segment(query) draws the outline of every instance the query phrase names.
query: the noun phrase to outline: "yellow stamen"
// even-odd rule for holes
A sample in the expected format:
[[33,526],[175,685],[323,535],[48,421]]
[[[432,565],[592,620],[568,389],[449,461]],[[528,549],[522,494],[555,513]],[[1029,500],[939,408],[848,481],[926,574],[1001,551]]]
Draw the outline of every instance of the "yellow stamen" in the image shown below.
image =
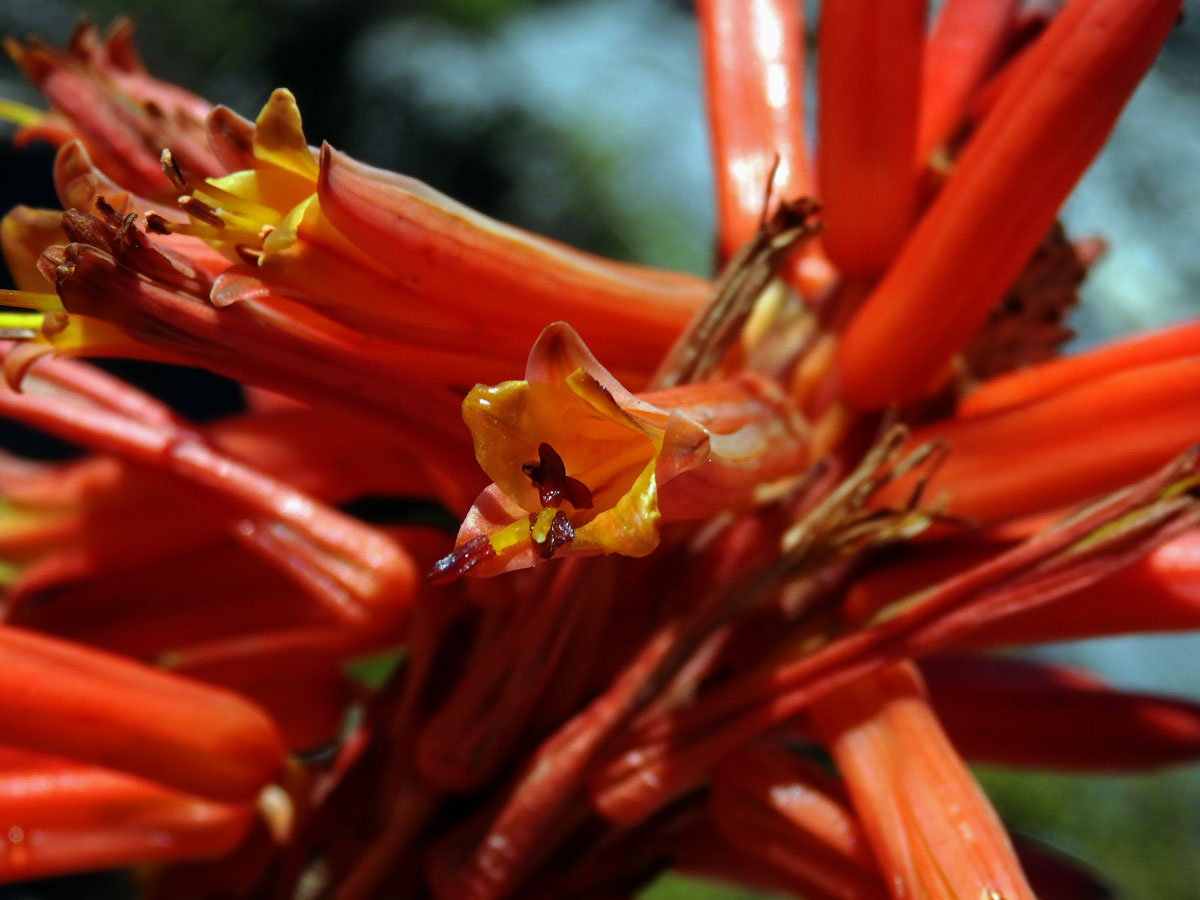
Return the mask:
[[553,508],[546,508],[539,513],[535,521],[530,527],[530,537],[538,544],[544,543],[554,520],[557,510]]
[[188,223],[169,223],[167,227],[170,233],[192,236],[217,244],[245,244],[257,246],[262,241],[262,235],[258,230],[229,228],[217,228],[211,225],[193,220]]
[[45,116],[47,112],[15,102],[0,99],[0,120],[10,121],[20,126],[27,126],[36,124]]
[[528,539],[530,535],[530,527],[527,519],[520,519],[489,536],[489,542],[497,556],[501,555],[513,547]]
[[10,339],[31,339],[37,336],[41,329],[43,321],[43,314],[38,312],[6,312],[0,314],[0,335]]
[[59,297],[53,293],[38,293],[15,290],[0,290],[0,304],[6,305],[28,310],[35,310],[43,312],[63,312],[64,308]]
[[222,213],[236,215],[251,221],[272,223],[279,221],[280,213],[271,207],[259,203],[220,187],[214,180],[210,179],[193,191],[193,196],[205,201]]

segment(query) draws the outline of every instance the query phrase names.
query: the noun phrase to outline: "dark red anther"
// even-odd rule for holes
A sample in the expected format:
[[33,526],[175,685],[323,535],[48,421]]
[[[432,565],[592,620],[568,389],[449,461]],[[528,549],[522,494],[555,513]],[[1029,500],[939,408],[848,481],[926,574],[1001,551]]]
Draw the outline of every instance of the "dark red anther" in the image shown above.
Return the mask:
[[581,481],[566,474],[564,462],[558,454],[548,443],[542,442],[538,446],[539,463],[528,462],[522,466],[522,471],[530,478],[533,485],[538,489],[540,502],[543,507],[559,508],[565,499],[576,509],[587,509],[592,507],[593,503],[591,492]]
[[574,529],[565,515],[559,510],[554,516],[544,541],[540,543],[534,543],[535,550],[542,559],[550,559],[558,549],[573,540],[575,536]]
[[190,189],[175,158],[169,149],[164,149],[160,156],[160,164],[164,173],[174,188],[182,193],[190,193]]
[[479,535],[456,547],[451,553],[438,560],[429,571],[426,576],[431,583],[442,584],[451,582],[464,575],[479,563],[496,555],[487,535]]
[[167,219],[156,213],[148,213],[145,219],[146,230],[152,234],[166,235],[171,233]]

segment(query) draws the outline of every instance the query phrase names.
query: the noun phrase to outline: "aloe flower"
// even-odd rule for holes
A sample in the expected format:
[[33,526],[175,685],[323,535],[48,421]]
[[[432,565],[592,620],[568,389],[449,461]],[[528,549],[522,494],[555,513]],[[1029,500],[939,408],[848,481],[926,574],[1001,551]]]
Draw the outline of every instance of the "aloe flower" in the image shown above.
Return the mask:
[[[91,451],[65,464],[0,457],[0,662],[0,807],[6,814],[0,882],[116,866],[141,866],[147,897],[611,898],[632,896],[665,868],[816,900],[1005,900],[1091,896],[1088,876],[1010,836],[966,764],[1127,772],[1200,758],[1200,704],[1119,690],[1079,670],[988,653],[1015,644],[1200,627],[1200,331],[1194,322],[1063,358],[1064,320],[1098,245],[1067,238],[1055,216],[1180,14],[1180,0],[1070,0],[1053,16],[1010,0],[947,0],[933,23],[918,0],[825,2],[818,22],[815,155],[804,130],[804,21],[798,0],[699,0],[697,7],[715,182],[718,273],[710,280],[601,259],[492,220],[415,181],[308,142],[294,96],[276,89],[253,122],[146,74],[124,22],[105,35],[81,25],[65,50],[10,40],[8,52],[52,105],[46,113],[5,103],[19,141],[52,141],[61,210],[13,209],[0,224],[0,244],[18,290],[4,293],[1,413]],[[244,384],[247,411],[200,427],[86,358],[125,357],[207,368]],[[372,525],[343,510],[374,496],[425,501],[462,522],[455,536],[429,524]],[[395,668],[378,686],[360,677],[371,658]]]

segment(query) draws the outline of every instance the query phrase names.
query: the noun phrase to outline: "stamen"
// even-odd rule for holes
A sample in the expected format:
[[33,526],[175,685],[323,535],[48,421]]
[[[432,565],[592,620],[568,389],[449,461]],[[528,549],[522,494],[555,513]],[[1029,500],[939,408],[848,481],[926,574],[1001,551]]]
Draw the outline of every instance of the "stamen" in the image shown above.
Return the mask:
[[545,508],[536,516],[530,516],[530,523],[529,536],[535,544],[541,544],[545,542],[556,515],[558,511],[551,508]]
[[225,222],[215,209],[206,203],[192,196],[180,196],[177,201],[178,205],[191,216],[201,221],[218,228],[224,228]]
[[138,217],[136,213],[122,214],[117,210],[102,196],[96,196],[94,204],[101,217],[116,230],[115,239],[122,245],[134,245],[139,242],[139,238],[134,228],[134,224]]
[[11,122],[19,126],[29,126],[37,124],[46,116],[45,112],[22,104],[6,100],[0,100],[0,120]]
[[559,548],[574,540],[575,535],[573,527],[565,515],[560,511],[555,511],[544,540],[534,544],[535,549],[540,558],[547,560],[551,558]]
[[[278,218],[278,212],[261,204],[225,190],[207,180],[195,187],[188,183],[169,149],[164,149],[159,159],[164,172],[179,195],[176,200],[177,205],[200,223],[205,223],[217,229],[236,228],[246,225],[255,226],[267,219],[258,234],[259,243],[273,227],[269,222]],[[159,234],[190,234],[207,239],[230,240],[226,235],[199,234],[187,231],[188,226],[171,223],[151,213],[155,217],[153,222],[148,221],[147,229]]]
[[279,219],[279,212],[271,207],[251,200],[219,187],[210,181],[205,181],[191,193],[203,198],[212,205],[220,207],[224,211],[230,211],[250,221],[273,221]]
[[491,543],[487,535],[478,535],[455,548],[451,553],[438,560],[429,571],[426,577],[432,584],[443,584],[451,582],[463,576],[478,564],[496,555]]
[[532,484],[538,489],[540,502],[543,507],[559,508],[565,499],[576,509],[587,509],[593,507],[593,499],[590,490],[581,481],[566,474],[564,461],[548,443],[542,442],[538,446],[539,463],[528,462],[523,465],[522,470],[531,480]]
[[564,462],[548,443],[539,444],[539,463],[526,463],[522,468],[537,488],[543,508],[541,512],[518,520],[490,535],[479,535],[465,542],[434,564],[426,577],[434,584],[448,583],[464,575],[481,562],[495,557],[528,540],[541,560],[548,560],[562,547],[574,540],[575,531],[566,515],[558,508],[565,499],[577,509],[591,508],[593,502],[590,490],[579,480],[566,475]]
[[164,218],[160,214],[151,212],[146,215],[145,220],[145,226],[147,231],[154,234],[163,235],[167,235],[172,233],[172,229],[171,224]]
[[59,312],[64,311],[61,300],[57,294],[47,293],[38,293],[14,290],[0,289],[0,304],[31,310],[36,310],[46,312]]
[[181,192],[186,194],[190,193],[190,189],[173,155],[169,149],[164,149],[160,156],[160,164],[164,173],[174,187]]
[[654,389],[663,389],[702,380],[711,376],[730,347],[740,334],[760,296],[777,275],[780,267],[801,244],[820,232],[822,225],[815,218],[822,207],[809,197],[792,201],[782,200],[773,214],[765,220],[753,239],[726,265],[716,283],[711,298],[667,356],[652,382]]

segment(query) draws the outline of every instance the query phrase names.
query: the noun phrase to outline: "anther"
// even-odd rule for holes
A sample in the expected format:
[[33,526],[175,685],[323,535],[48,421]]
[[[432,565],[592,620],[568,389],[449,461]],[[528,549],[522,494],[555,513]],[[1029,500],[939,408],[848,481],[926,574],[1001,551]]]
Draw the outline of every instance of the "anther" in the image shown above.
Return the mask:
[[558,549],[574,540],[575,534],[573,527],[565,515],[560,511],[556,511],[543,541],[534,543],[535,550],[541,559],[550,559]]
[[161,235],[166,235],[171,233],[168,221],[159,214],[155,213],[148,213],[145,218],[145,227],[148,232]]
[[179,197],[177,201],[179,206],[192,217],[215,227],[223,228],[226,224],[213,207],[194,197],[185,195]]
[[235,244],[234,249],[235,253],[245,262],[252,265],[258,265],[264,255],[262,251],[245,244]]
[[160,158],[160,164],[165,175],[176,189],[184,193],[190,193],[191,190],[186,181],[173,155],[169,149],[163,149]]
[[539,461],[525,463],[521,469],[530,479],[539,492],[541,506],[559,508],[565,499],[576,509],[587,509],[592,507],[593,499],[590,491],[581,481],[566,474],[565,465],[562,459],[548,443],[542,442],[538,446]]
[[442,584],[451,582],[464,575],[478,564],[497,555],[487,535],[478,535],[455,548],[452,552],[436,562],[427,574],[427,579],[433,584]]

